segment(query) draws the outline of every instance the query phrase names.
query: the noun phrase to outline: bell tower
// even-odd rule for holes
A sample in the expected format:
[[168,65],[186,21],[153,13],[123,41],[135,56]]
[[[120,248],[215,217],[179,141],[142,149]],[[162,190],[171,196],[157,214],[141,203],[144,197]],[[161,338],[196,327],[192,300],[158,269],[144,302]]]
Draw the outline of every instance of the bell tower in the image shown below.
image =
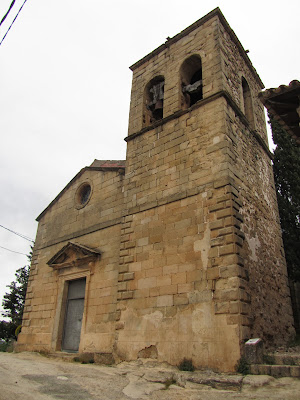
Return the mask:
[[258,97],[263,84],[241,44],[222,14],[217,8],[166,42],[132,66],[133,75],[127,146],[126,174],[124,180],[124,206],[121,236],[118,294],[118,327],[116,334],[115,351],[121,357],[129,360],[148,355],[177,366],[184,358],[191,359],[196,366],[231,371],[242,355],[244,341],[260,336],[268,347],[281,344],[293,334],[292,317],[287,278],[272,171],[271,155],[268,149],[264,111]]

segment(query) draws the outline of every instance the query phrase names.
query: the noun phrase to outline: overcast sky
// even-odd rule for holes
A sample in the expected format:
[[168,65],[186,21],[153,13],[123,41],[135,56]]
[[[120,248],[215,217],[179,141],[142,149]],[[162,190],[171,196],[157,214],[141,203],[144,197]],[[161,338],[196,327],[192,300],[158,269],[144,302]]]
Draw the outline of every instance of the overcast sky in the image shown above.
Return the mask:
[[[280,1],[276,0],[245,1],[237,0],[186,0],[126,0],[101,1],[97,0],[28,0],[0,47],[0,121],[1,125],[0,168],[0,224],[34,239],[37,227],[35,219],[81,168],[90,164],[95,159],[125,159],[126,146],[123,139],[127,134],[127,129],[131,81],[131,72],[128,67],[176,34],[218,6],[245,48],[250,50],[249,57],[267,88],[287,84],[294,79],[300,79],[299,25],[300,5],[299,0]],[[27,263],[26,257],[0,248],[0,300],[8,289],[4,288],[13,280],[15,271]],[[0,227],[0,247],[27,254],[31,243]],[[0,28],[0,42],[24,1],[16,0],[11,12]],[[0,21],[9,7],[13,0],[0,0]]]

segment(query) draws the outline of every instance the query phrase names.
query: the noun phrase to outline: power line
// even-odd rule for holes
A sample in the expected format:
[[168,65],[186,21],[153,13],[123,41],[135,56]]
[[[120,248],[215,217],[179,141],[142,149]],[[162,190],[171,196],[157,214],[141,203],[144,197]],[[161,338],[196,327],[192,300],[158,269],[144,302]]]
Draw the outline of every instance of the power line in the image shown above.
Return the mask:
[[9,27],[1,41],[0,44],[1,45],[8,33],[14,23],[17,18],[23,7],[27,1],[28,0],[24,0],[24,1],[17,14]]
[[24,235],[16,232],[8,228],[7,228],[0,224],[0,228],[1,227],[6,230],[26,240],[34,243],[34,240],[33,240],[27,236]]
[[8,15],[12,8],[15,3],[15,0],[13,0],[8,10],[2,19],[0,23],[0,27]]
[[24,253],[19,252],[12,250],[11,250],[7,248],[0,246],[0,248],[1,248],[14,253],[23,255],[28,256]]

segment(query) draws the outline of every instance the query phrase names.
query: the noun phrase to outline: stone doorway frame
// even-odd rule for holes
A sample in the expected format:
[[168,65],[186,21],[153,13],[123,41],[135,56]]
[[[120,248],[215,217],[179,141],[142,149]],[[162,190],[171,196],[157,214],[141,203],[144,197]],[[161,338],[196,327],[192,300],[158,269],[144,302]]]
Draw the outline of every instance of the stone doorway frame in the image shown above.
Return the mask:
[[[66,312],[68,289],[68,285],[70,281],[72,281],[85,278],[86,280],[83,315],[82,320],[81,332],[80,339],[80,344],[82,341],[82,336],[84,335],[85,331],[86,324],[88,312],[88,306],[89,288],[91,275],[90,270],[86,270],[78,273],[74,272],[64,276],[60,276],[58,282],[58,292],[57,303],[54,321],[52,338],[51,343],[51,351],[61,351],[63,335],[64,324]],[[79,345],[78,353],[81,350]]]
[[88,302],[90,289],[89,289],[91,277],[94,273],[96,263],[102,254],[99,250],[91,249],[85,246],[73,242],[69,242],[49,260],[47,264],[54,269],[54,273],[57,280],[57,296],[55,314],[53,321],[52,335],[50,348],[51,352],[61,351],[65,316],[66,312],[68,289],[68,285],[70,281],[81,279],[85,278],[86,281],[83,313],[80,339],[80,343],[78,351],[80,354],[81,348],[82,338],[86,330],[86,323],[88,315]]

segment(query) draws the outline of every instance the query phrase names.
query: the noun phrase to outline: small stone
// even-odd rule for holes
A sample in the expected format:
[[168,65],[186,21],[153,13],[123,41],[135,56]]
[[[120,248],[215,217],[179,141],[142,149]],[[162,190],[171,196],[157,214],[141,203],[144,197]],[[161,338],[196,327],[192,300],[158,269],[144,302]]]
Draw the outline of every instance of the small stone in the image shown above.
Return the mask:
[[57,379],[60,380],[68,380],[69,378],[65,376],[57,376]]
[[243,380],[243,385],[249,385],[252,387],[259,387],[270,384],[272,382],[276,379],[268,375],[247,375]]

